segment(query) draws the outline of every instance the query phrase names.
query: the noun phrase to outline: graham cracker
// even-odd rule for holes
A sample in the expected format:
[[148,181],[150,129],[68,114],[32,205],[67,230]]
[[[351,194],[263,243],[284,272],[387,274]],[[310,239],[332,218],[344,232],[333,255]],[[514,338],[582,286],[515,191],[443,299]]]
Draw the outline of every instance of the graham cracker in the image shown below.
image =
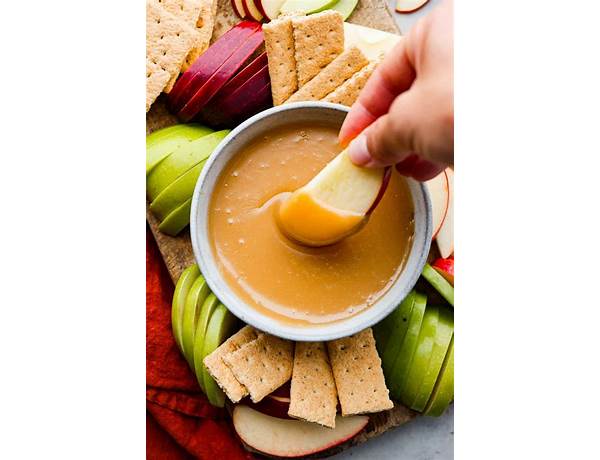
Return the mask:
[[268,65],[271,82],[271,86],[273,102],[275,106],[279,105],[286,101],[297,89],[298,85],[296,69],[295,50],[292,21],[291,17],[283,17],[285,18],[275,20],[263,26],[263,31],[265,42],[265,46],[268,58]]
[[248,389],[252,401],[256,403],[289,380],[292,374],[293,360],[293,342],[267,334],[262,334],[255,340],[244,345],[236,351],[223,356],[223,360],[230,369],[237,380]]
[[338,56],[311,80],[285,102],[312,101],[320,100],[332,92],[361,69],[367,65],[369,61],[357,47],[353,46]]
[[[197,32],[178,17],[166,11],[158,0],[148,0],[146,7],[146,44],[147,78],[150,69],[158,70],[155,66],[169,73],[171,79],[178,76],[182,65],[197,36]],[[160,79],[156,78],[151,86],[153,93],[149,93],[147,88],[147,101],[154,101],[169,81],[156,93],[160,85],[157,84]],[[162,74],[160,81],[165,80]]]
[[192,49],[188,54],[182,68],[182,72],[188,69],[201,54],[208,48],[213,32],[217,13],[218,1],[216,0],[199,0],[200,8],[200,13],[196,21],[196,28],[198,32],[198,38]]
[[208,372],[214,379],[231,401],[235,403],[239,401],[248,394],[247,388],[240,384],[229,368],[223,361],[223,356],[227,355],[237,350],[245,344],[257,339],[262,333],[247,325],[241,329],[235,334],[228,339],[204,359],[203,362]]
[[146,60],[146,112],[148,112],[151,106],[171,78],[170,74],[152,61]]
[[307,16],[292,17],[295,48],[295,55],[298,83],[299,89],[308,82],[339,55],[344,51],[344,40],[343,17],[338,11],[328,10],[323,12]]
[[357,99],[360,92],[364,87],[369,78],[380,61],[373,61],[354,74],[353,76],[332,92],[322,99],[324,101],[340,104],[348,106],[352,106]]
[[381,365],[381,361],[376,350],[372,329],[368,328],[352,336],[328,342],[328,351],[343,415],[351,415],[377,412],[393,408],[393,403],[389,397]]
[[335,422],[337,403],[337,394],[334,379],[324,342],[296,342],[290,394],[289,416],[322,425],[331,428],[335,428]]

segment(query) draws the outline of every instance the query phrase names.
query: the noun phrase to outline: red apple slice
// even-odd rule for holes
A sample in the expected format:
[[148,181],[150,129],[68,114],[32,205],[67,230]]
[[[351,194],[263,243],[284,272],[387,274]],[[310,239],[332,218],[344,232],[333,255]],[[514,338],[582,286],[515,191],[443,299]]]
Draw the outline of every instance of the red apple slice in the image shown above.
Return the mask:
[[448,179],[445,171],[434,178],[426,182],[426,184],[430,194],[432,206],[433,230],[432,239],[435,239],[442,225],[446,215],[449,203],[449,194]]
[[269,416],[284,419],[292,419],[288,414],[290,399],[278,396],[271,397],[267,396],[264,399],[257,403],[248,402],[247,406]]
[[245,11],[243,7],[243,0],[231,0],[231,4],[234,11],[237,16],[243,19],[245,17],[246,17]]
[[273,20],[277,18],[280,12],[281,7],[286,0],[257,0],[257,5],[260,11],[264,16],[270,20]]
[[446,173],[448,178],[449,200],[448,209],[443,223],[437,235],[436,240],[442,258],[449,258],[454,252],[453,218],[453,209],[454,193],[453,182],[454,174],[451,168],[447,168]]
[[[242,0],[244,9],[246,16],[250,17],[259,22],[263,20],[263,15],[257,6],[254,0]],[[255,1],[258,2],[258,0]]]
[[360,229],[385,192],[391,171],[389,168],[371,169],[359,167],[353,164],[344,150],[321,170],[309,183],[297,190],[282,202],[279,212],[279,221],[283,232],[296,241],[311,246],[322,246],[334,243],[354,233]]
[[454,259],[446,259],[438,258],[432,265],[433,268],[445,278],[448,282],[454,286]]
[[244,405],[236,405],[233,412],[233,422],[235,430],[244,443],[259,452],[274,456],[291,458],[314,454],[343,443],[357,434],[367,425],[370,417],[360,416],[336,417],[336,427],[332,429],[308,422],[296,420],[289,420],[268,416]]
[[429,0],[397,0],[395,10],[400,13],[410,13],[416,11],[428,3]]
[[218,91],[232,78],[248,59],[262,44],[264,40],[262,31],[260,30],[249,37],[240,48],[235,51],[225,62],[194,94],[177,114],[180,119],[187,122],[194,118]]
[[178,80],[169,94],[169,106],[173,112],[178,112],[199,87],[203,85],[248,38],[261,28],[261,25],[253,21],[242,21],[230,29],[203,53]]

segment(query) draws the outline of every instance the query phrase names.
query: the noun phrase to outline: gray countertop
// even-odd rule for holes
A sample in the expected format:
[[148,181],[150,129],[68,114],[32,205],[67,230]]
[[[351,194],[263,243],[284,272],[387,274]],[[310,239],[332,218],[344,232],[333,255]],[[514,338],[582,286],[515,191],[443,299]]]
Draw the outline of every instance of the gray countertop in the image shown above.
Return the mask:
[[[394,460],[444,460],[453,459],[454,423],[454,407],[452,404],[444,415],[438,418],[428,417],[419,417],[413,421],[388,432],[364,444],[348,450],[331,458],[337,460],[357,459]],[[421,9],[413,13],[407,14],[393,13],[395,20],[403,34],[407,32],[415,21],[429,12],[441,0],[430,0],[430,2]],[[395,1],[388,0],[388,3],[393,12]]]

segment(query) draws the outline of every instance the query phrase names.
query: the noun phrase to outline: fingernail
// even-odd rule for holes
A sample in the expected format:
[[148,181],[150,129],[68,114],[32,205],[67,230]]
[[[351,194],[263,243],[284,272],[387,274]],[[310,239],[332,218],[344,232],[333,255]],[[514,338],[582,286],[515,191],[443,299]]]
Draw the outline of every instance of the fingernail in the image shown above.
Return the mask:
[[369,153],[367,145],[367,139],[366,135],[362,134],[350,143],[348,150],[348,154],[350,158],[353,163],[359,166],[363,166],[368,164],[371,160],[371,156]]

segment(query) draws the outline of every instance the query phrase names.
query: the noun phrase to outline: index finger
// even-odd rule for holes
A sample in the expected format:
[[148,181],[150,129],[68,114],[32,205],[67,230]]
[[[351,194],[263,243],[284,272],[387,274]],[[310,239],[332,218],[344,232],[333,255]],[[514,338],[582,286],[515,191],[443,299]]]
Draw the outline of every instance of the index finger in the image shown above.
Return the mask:
[[381,64],[377,67],[361,92],[358,99],[353,105],[340,130],[339,140],[342,145],[347,144],[378,118],[388,112],[389,108],[396,97],[401,93],[409,89],[415,78],[415,72],[413,66],[408,57],[406,45],[407,40],[403,38],[386,56]]

